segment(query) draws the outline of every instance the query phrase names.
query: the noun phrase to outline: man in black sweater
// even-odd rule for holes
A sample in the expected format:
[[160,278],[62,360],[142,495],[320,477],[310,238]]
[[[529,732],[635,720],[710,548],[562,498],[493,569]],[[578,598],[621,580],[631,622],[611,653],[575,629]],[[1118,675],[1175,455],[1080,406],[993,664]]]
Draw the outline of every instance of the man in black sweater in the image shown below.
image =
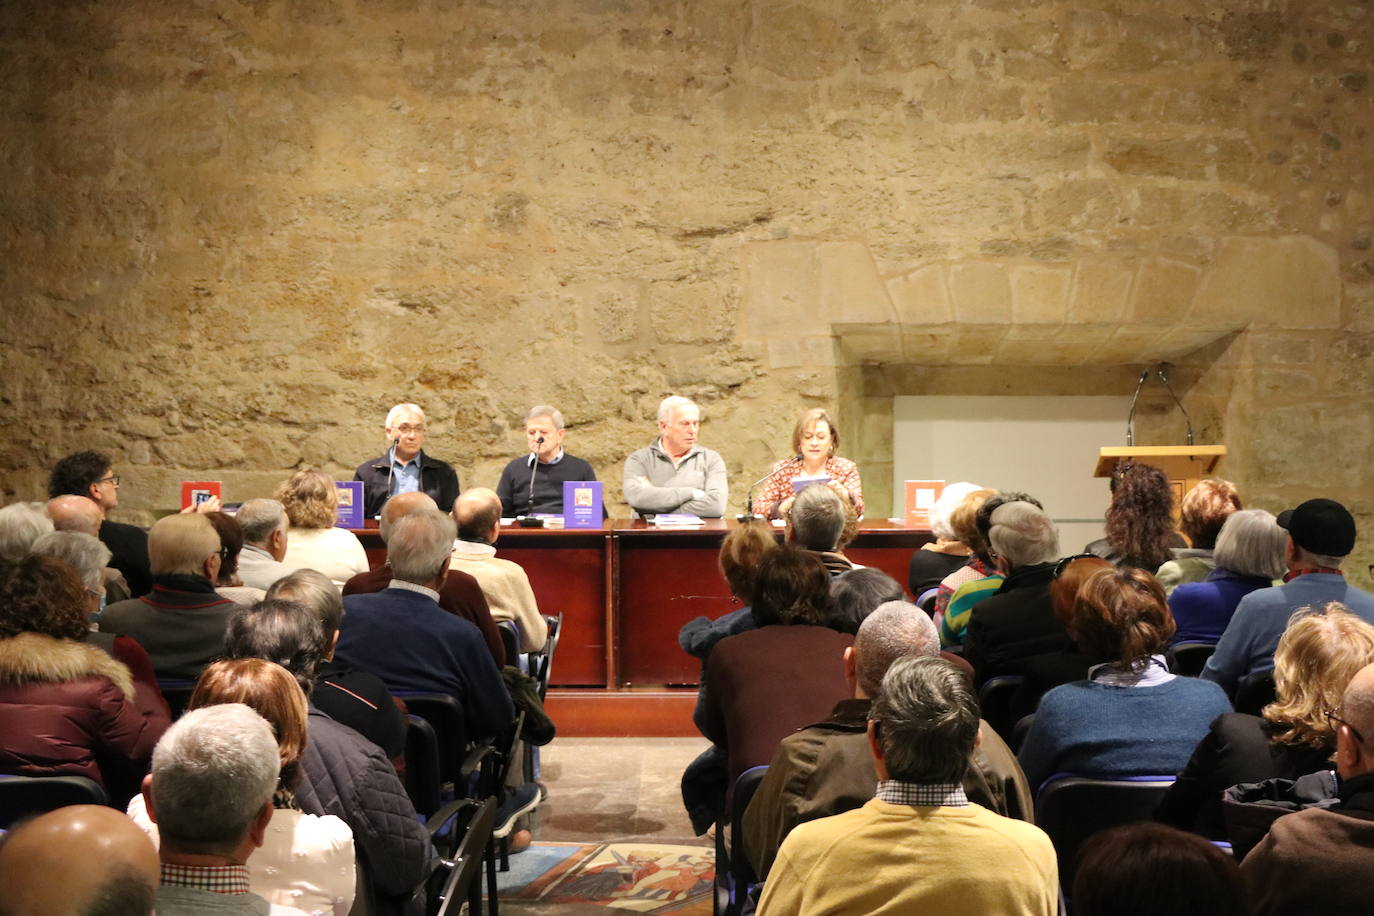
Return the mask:
[[[82,496],[92,500],[106,517],[118,505],[120,477],[114,473],[110,455],[96,451],[83,451],[60,458],[51,472],[48,489],[50,498],[66,495]],[[128,584],[131,596],[137,598],[149,592],[152,586],[148,550],[148,533],[136,526],[112,522],[107,517],[100,524],[98,537],[112,552],[110,565],[121,572]]]
[[540,513],[563,514],[563,483],[570,481],[593,481],[597,479],[594,470],[588,462],[566,453],[562,447],[565,435],[564,418],[559,410],[542,404],[531,409],[524,422],[530,454],[512,460],[503,470],[496,491],[501,500],[503,516],[510,517]]

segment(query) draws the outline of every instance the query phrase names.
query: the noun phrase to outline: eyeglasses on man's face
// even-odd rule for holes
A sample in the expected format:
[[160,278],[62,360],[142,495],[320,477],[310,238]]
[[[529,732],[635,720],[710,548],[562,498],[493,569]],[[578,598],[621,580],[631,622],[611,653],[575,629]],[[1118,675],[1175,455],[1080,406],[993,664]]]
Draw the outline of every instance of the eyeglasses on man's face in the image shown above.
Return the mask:
[[1338,725],[1344,725],[1350,732],[1355,739],[1357,743],[1363,745],[1364,741],[1362,734],[1351,723],[1340,716],[1338,709],[1329,709],[1325,711],[1325,717],[1328,723],[1334,732],[1338,731]]

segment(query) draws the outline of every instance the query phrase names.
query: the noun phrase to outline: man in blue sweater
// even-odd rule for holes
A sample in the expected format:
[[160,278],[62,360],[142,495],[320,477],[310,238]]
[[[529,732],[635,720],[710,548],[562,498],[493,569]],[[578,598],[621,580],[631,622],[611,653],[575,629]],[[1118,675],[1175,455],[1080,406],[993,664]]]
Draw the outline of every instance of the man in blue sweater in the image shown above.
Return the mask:
[[1319,611],[1332,602],[1339,602],[1364,619],[1374,624],[1374,596],[1347,583],[1339,567],[1356,543],[1356,523],[1347,509],[1335,500],[1317,498],[1280,513],[1276,522],[1290,534],[1284,557],[1289,571],[1282,585],[1256,590],[1242,599],[1201,676],[1215,682],[1232,694],[1241,680],[1250,674],[1272,670],[1274,650],[1294,611],[1305,607]]

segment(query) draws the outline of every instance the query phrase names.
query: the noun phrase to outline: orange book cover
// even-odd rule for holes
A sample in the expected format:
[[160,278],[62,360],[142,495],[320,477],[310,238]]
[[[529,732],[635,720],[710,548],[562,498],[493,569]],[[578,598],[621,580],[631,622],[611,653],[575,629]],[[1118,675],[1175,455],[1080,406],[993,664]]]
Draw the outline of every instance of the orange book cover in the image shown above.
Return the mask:
[[194,505],[198,505],[213,496],[222,500],[221,481],[184,481],[181,485],[181,505],[183,509]]
[[930,511],[941,494],[945,485],[945,480],[906,480],[905,485],[905,522],[908,527],[928,529],[930,525]]

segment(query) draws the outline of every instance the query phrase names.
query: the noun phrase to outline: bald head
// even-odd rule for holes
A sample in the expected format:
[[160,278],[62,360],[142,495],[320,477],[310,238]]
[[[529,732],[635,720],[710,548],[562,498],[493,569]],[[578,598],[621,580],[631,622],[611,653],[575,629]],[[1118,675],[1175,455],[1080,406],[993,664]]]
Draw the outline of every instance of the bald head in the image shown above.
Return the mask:
[[155,892],[160,880],[159,857],[151,841],[131,819],[115,809],[91,804],[65,807],[38,817],[17,828],[0,847],[0,888],[4,888],[2,912],[41,916],[87,912],[152,913]]
[[219,536],[212,524],[202,513],[169,515],[158,520],[150,529],[148,546],[151,570],[154,575],[185,574],[212,577],[206,570],[206,562],[212,556],[217,559],[221,545]]
[[853,648],[856,685],[862,696],[871,697],[876,695],[888,670],[897,659],[909,655],[934,656],[939,655],[939,638],[930,617],[916,606],[904,601],[889,601],[879,606],[860,625]]
[[[1374,663],[1361,669],[1346,687],[1338,714],[1351,728],[1337,727],[1337,768],[1343,778],[1347,779],[1362,773],[1374,771]],[[1357,740],[1350,728],[1358,732],[1364,741]]]
[[396,494],[387,501],[382,511],[379,526],[379,534],[384,543],[388,541],[393,526],[399,519],[420,511],[438,511],[437,503],[425,493],[419,491]]
[[105,515],[99,505],[87,497],[72,495],[62,495],[48,501],[46,510],[57,531],[67,531],[98,536],[99,529]]
[[485,488],[473,488],[463,492],[453,504],[453,515],[458,524],[458,539],[466,541],[494,543],[501,516],[501,504],[499,496],[493,490]]

